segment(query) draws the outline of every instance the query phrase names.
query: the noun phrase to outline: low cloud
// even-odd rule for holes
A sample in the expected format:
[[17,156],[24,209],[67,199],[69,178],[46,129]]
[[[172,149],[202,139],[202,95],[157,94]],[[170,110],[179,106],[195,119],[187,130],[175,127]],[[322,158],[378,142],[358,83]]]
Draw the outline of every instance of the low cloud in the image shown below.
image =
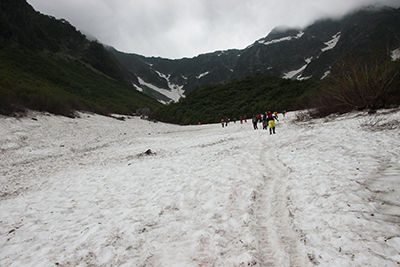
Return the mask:
[[303,27],[322,17],[337,17],[343,14],[363,5],[376,4],[393,6],[398,8],[400,4],[398,0],[303,0],[283,0],[279,1],[271,0],[195,0],[191,1],[183,0],[148,0],[144,1],[134,0],[51,0],[27,0],[35,9],[43,13],[67,20],[81,31],[96,37],[100,41],[121,51],[140,54],[146,56],[157,56],[172,58],[192,57],[202,53],[235,48],[241,49],[251,44],[256,40],[266,36],[272,29],[279,25],[286,25],[290,27]]

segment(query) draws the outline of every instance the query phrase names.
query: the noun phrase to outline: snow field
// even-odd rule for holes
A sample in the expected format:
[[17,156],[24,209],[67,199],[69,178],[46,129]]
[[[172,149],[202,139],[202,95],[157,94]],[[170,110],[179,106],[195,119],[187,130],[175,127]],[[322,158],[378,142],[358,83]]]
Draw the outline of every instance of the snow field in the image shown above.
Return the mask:
[[[400,241],[399,234],[400,174],[399,169],[399,130],[387,131],[372,131],[359,126],[364,118],[358,113],[345,116],[330,121],[318,120],[293,128],[304,137],[300,141],[295,132],[289,133],[288,139],[280,144],[280,158],[284,164],[289,165],[292,171],[289,178],[289,209],[293,213],[294,223],[299,230],[303,233],[309,257],[316,264],[327,266],[396,266],[399,261],[399,246],[384,240],[388,238]],[[399,112],[392,115],[395,121],[399,122]],[[389,175],[384,172],[388,165],[393,171]],[[297,203],[300,199],[304,203]]]
[[[81,114],[81,118],[75,119],[34,113],[28,118],[0,118],[1,181],[0,202],[0,266],[141,266],[314,266],[396,266],[400,260],[400,236],[399,232],[400,198],[399,129],[372,131],[363,125],[371,115],[358,113],[301,123],[293,123],[294,114],[290,113],[277,124],[277,135],[271,135],[266,131],[252,129],[252,123],[230,123],[228,127],[221,128],[220,124],[188,126],[179,126],[145,121],[135,117],[129,117],[124,121],[91,114]],[[377,120],[383,117],[389,121],[400,122],[400,112],[388,112],[375,115]],[[152,154],[143,153],[149,148]]]

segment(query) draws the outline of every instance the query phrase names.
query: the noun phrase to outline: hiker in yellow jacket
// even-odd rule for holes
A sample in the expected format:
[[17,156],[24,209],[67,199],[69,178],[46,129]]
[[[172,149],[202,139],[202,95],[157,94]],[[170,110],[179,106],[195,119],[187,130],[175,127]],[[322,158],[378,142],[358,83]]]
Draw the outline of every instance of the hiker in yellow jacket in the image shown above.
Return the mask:
[[270,134],[274,133],[275,135],[275,120],[279,121],[275,115],[274,117],[274,114],[270,111],[268,111],[266,115],[268,123],[268,127],[270,128]]

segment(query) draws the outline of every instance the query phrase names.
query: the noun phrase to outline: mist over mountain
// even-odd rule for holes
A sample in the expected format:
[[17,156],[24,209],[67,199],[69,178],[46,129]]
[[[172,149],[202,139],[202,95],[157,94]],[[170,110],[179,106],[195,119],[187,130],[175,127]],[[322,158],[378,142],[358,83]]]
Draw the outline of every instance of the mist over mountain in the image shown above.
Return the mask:
[[284,78],[301,80],[311,78],[322,79],[329,74],[330,69],[337,60],[346,53],[353,51],[360,53],[369,53],[377,49],[387,48],[392,52],[400,47],[400,9],[388,7],[380,7],[368,6],[337,19],[321,19],[302,29],[280,26],[271,31],[267,36],[256,41],[242,50],[234,49],[198,55],[194,58],[172,59],[148,57],[120,52],[110,47],[107,50],[114,56],[121,68],[125,69],[125,78],[139,90],[163,102],[175,101],[191,92],[197,86],[208,84],[218,84],[254,75],[258,73]]

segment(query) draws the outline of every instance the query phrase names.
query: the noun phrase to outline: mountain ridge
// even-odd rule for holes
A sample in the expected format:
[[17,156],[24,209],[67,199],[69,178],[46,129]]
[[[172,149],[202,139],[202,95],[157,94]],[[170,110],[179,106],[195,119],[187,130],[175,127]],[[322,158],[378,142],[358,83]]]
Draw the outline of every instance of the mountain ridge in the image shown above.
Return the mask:
[[[89,39],[63,18],[59,20],[36,11],[24,0],[0,0],[0,55],[3,80],[0,79],[0,93],[4,96],[0,103],[0,109],[17,99],[12,105],[23,105],[45,110],[60,106],[66,102],[76,110],[84,107],[101,111],[132,112],[134,108],[159,107],[163,103],[176,102],[188,95],[197,88],[206,85],[225,85],[229,83],[239,85],[234,81],[245,79],[244,84],[248,83],[247,77],[268,76],[283,78],[282,86],[289,80],[323,79],[329,74],[330,69],[341,56],[355,50],[361,54],[371,53],[374,49],[385,47],[391,51],[399,51],[400,43],[400,9],[371,7],[362,9],[346,15],[339,19],[321,19],[303,28],[275,28],[266,36],[255,41],[244,49],[230,49],[201,54],[192,58],[172,59],[157,57],[147,57],[137,54],[120,52],[113,48]],[[41,86],[36,86],[38,78]],[[149,95],[156,104],[151,103]],[[279,88],[282,83],[276,82]]]
[[[141,79],[130,81],[140,90],[164,103],[179,100],[180,96],[185,96],[198,86],[211,83],[216,84],[223,83],[253,75],[257,73],[291,79],[323,78],[327,76],[332,65],[344,54],[353,50],[369,52],[377,48],[388,46],[391,51],[400,48],[400,9],[385,7],[368,6],[335,19],[330,18],[317,20],[313,23],[303,28],[274,29],[265,37],[259,39],[243,49],[231,49],[202,54],[192,58],[172,59],[157,57],[148,57],[120,52],[113,48],[107,50],[116,58],[119,65]],[[167,97],[175,92],[175,98]]]

